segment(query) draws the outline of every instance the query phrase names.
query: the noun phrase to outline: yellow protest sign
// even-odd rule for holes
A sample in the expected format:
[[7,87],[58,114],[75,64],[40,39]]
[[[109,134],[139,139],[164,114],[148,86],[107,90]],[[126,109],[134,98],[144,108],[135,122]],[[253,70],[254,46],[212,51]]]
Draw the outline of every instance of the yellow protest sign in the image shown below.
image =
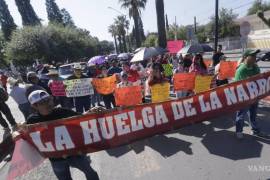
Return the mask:
[[151,86],[152,101],[153,103],[157,102],[161,102],[169,100],[170,86],[170,84],[168,83],[161,83],[163,84],[158,84]]
[[195,83],[195,90],[194,88],[195,93],[198,93],[206,91],[210,89],[211,83],[213,79],[213,76],[196,76]]

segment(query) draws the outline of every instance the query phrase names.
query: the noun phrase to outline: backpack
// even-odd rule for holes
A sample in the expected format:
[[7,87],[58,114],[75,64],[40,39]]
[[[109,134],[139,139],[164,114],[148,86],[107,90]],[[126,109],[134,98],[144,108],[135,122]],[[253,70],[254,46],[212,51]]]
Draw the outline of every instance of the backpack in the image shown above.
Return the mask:
[[0,102],[6,102],[7,101],[9,96],[8,95],[8,94],[5,90],[5,89],[0,86]]

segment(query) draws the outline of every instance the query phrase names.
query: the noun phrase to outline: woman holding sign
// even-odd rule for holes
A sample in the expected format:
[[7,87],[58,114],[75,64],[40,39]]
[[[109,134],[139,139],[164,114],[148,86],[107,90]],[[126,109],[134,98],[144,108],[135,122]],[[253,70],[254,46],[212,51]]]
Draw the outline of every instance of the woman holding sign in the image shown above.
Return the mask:
[[203,60],[203,58],[201,54],[196,54],[194,58],[193,59],[193,60],[191,67],[190,65],[189,72],[193,72],[197,74],[195,75],[207,75],[208,73],[207,68]]

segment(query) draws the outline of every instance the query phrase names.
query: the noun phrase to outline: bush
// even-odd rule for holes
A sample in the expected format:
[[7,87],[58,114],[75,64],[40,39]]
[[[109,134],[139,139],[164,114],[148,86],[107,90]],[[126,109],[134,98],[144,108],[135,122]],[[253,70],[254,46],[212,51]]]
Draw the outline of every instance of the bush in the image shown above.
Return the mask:
[[21,29],[16,30],[11,37],[11,41],[7,43],[5,50],[6,56],[8,60],[13,60],[17,64],[24,65],[33,63],[35,59],[42,60],[43,63],[49,63],[53,61],[58,62],[63,62],[68,59],[72,61],[75,60],[86,57],[91,57],[97,54],[97,49],[98,39],[90,36],[89,32],[84,30],[73,27],[66,27],[59,25],[51,24],[47,26],[43,26],[25,27]]

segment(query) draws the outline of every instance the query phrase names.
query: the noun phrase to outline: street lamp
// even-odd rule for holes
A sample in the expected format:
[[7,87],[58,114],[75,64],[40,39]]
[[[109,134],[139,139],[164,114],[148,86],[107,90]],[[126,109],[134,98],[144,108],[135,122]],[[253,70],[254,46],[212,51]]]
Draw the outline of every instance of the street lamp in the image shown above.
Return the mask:
[[[110,6],[108,6],[108,9],[110,9],[124,16],[126,22],[127,18],[127,15],[116,9]],[[128,38],[129,52],[131,49],[130,41],[129,34],[129,28],[127,27],[126,26]]]

